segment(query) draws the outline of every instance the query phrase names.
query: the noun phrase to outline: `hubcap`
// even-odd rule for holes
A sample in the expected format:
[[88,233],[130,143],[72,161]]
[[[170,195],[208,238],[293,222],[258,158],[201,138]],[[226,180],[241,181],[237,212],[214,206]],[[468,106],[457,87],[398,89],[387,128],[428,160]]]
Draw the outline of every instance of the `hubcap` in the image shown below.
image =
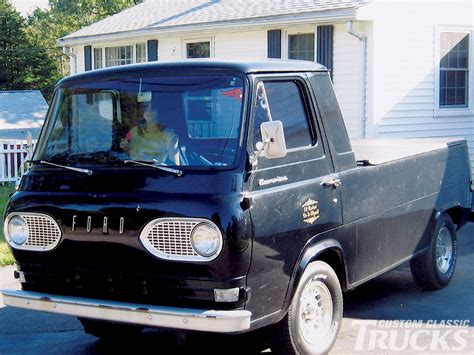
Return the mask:
[[439,272],[443,273],[447,272],[452,262],[453,252],[453,245],[450,232],[448,228],[444,227],[440,229],[437,237],[436,246],[436,262]]
[[311,280],[306,283],[300,298],[300,305],[298,314],[299,318],[299,329],[302,336],[307,343],[314,344],[324,342],[331,328],[333,316],[333,304],[331,294],[326,285],[320,281]]

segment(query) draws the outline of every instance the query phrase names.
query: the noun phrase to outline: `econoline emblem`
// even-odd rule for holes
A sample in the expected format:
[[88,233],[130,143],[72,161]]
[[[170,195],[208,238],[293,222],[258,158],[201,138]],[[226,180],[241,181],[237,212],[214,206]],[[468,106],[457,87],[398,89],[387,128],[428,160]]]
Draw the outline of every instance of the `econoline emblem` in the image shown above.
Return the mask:
[[320,211],[318,201],[312,200],[313,199],[309,199],[302,205],[303,215],[302,213],[303,219],[303,221],[309,224],[313,224],[320,216]]

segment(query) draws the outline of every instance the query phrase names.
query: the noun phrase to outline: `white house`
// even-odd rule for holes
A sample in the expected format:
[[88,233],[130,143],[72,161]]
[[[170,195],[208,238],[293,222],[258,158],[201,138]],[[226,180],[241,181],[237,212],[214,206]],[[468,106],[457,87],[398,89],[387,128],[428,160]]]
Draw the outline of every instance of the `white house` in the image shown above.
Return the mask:
[[373,0],[176,0],[149,0],[60,39],[59,44],[71,55],[72,73],[135,62],[172,60],[201,57],[232,59],[288,58],[318,61],[331,69],[333,80],[350,136],[356,138],[466,137],[474,166],[474,12],[472,0],[403,1]]

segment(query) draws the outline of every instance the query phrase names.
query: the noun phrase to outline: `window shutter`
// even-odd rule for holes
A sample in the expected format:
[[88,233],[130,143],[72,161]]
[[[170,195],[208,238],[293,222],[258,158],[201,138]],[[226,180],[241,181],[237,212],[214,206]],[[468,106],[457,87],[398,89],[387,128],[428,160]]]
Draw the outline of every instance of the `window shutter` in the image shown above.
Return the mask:
[[154,61],[158,61],[158,40],[148,40],[147,43],[148,62]]
[[84,63],[85,71],[89,71],[92,70],[92,47],[90,46],[84,46]]
[[332,24],[327,26],[317,26],[317,62],[326,66],[329,70],[332,79],[333,73],[333,28]]
[[281,30],[269,30],[267,33],[267,46],[268,58],[281,58]]

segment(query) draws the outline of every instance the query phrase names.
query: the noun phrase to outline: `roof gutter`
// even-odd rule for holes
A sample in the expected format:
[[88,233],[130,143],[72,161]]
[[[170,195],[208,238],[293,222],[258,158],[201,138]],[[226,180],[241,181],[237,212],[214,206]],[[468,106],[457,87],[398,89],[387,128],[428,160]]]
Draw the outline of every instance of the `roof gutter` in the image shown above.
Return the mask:
[[361,51],[360,74],[360,82],[361,94],[360,101],[361,99],[360,108],[360,138],[363,139],[366,137],[366,93],[367,59],[367,37],[362,33],[356,31],[353,27],[353,20],[349,20],[346,24],[346,29],[349,34],[357,38],[361,43]]
[[134,30],[103,34],[68,38],[62,38],[57,41],[57,46],[71,46],[89,44],[99,42],[111,41],[119,39],[126,39],[140,36],[169,35],[193,33],[200,31],[209,31],[221,29],[238,29],[242,27],[252,27],[250,28],[281,26],[295,24],[304,24],[314,22],[329,22],[351,20],[355,18],[357,8],[350,8],[348,9],[316,12],[304,14],[287,15],[280,17],[265,17],[254,19],[248,19],[231,21],[213,22],[185,25],[178,25],[163,27],[147,27]]

